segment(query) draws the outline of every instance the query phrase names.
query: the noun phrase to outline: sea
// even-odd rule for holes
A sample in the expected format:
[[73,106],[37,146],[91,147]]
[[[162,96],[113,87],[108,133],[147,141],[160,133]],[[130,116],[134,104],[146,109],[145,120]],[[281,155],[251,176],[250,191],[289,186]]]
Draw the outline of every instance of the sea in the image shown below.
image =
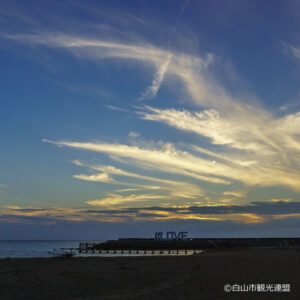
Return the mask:
[[53,253],[52,253],[54,249],[58,250],[62,248],[78,248],[80,242],[89,242],[87,243],[96,242],[104,242],[102,241],[92,241],[70,240],[0,240],[0,258],[24,258],[47,257],[53,257]]
[[[79,247],[79,243],[95,243],[106,242],[102,240],[95,241],[77,240],[0,240],[0,259],[9,258],[30,258],[47,257],[51,257],[56,256],[56,252],[52,250],[59,250],[62,248],[71,248],[75,249]],[[133,253],[130,254],[126,253],[123,254],[119,253],[87,253],[78,253],[78,251],[72,251],[73,255],[82,257],[93,256],[109,257],[122,256],[144,256],[144,254],[140,252],[139,254]],[[149,256],[155,255],[156,256],[166,255],[170,255],[166,253],[161,254],[156,252],[155,254],[147,253],[146,255]],[[178,255],[187,255],[182,250]],[[189,255],[193,254],[193,251],[189,250],[187,254]],[[176,255],[177,255],[176,251],[172,251],[171,255]]]

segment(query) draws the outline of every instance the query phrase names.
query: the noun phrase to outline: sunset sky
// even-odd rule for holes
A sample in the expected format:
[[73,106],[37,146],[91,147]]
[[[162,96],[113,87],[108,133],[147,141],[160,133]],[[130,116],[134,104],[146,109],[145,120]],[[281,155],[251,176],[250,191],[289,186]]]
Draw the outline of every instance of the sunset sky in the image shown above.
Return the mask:
[[156,231],[189,231],[189,236],[210,237],[300,236],[300,1],[242,1],[238,0],[218,1],[167,0],[157,1],[2,1],[0,3],[0,81],[0,239],[104,239],[128,236],[153,236]]

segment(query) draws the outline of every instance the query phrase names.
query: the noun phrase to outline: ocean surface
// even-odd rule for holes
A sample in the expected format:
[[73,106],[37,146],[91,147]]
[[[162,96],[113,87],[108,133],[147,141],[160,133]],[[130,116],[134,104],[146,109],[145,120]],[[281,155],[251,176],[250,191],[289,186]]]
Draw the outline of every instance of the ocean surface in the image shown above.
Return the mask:
[[[57,240],[59,241],[51,240],[10,240],[8,241],[0,240],[0,258],[25,258],[48,257],[52,257],[56,255],[53,251],[54,249],[58,250],[62,248],[78,248],[80,242],[87,243],[97,243],[105,241],[67,240]],[[145,254],[141,253],[137,254],[133,252],[131,254],[127,253],[122,254],[120,253],[115,254],[113,253],[87,253],[89,254],[83,253],[79,254],[78,251],[74,251],[74,256],[99,256],[104,257],[127,256],[144,256]],[[146,256],[159,255],[170,255],[166,253],[161,254],[156,252],[155,254],[147,253]],[[194,254],[192,250],[188,250],[188,255]],[[184,251],[180,251],[179,255],[186,255]],[[173,255],[177,255],[175,250],[170,254]]]
[[57,240],[59,241],[51,240],[10,240],[8,241],[0,240],[0,258],[8,258],[6,257],[15,258],[22,258],[45,257],[51,257],[53,256],[50,252],[55,249],[66,248],[78,248],[80,242],[102,242],[100,241],[95,241],[65,240]]

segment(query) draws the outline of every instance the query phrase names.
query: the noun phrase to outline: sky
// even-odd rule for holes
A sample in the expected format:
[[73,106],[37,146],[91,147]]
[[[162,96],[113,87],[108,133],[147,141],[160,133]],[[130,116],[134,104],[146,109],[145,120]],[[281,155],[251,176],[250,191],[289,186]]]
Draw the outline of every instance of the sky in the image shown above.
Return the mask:
[[300,235],[300,36],[300,1],[248,1],[244,0],[210,1],[177,0],[149,1],[140,0],[82,1],[29,1],[1,0],[0,9],[0,239],[106,239],[122,237],[152,237],[156,231],[187,231],[190,237],[288,237]]

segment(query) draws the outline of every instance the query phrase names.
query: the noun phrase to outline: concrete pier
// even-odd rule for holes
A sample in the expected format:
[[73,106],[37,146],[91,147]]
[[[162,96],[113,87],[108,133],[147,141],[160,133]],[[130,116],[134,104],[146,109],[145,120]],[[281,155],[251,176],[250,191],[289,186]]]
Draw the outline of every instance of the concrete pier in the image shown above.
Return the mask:
[[140,253],[165,253],[169,254],[174,253],[178,254],[182,253],[186,254],[191,252],[195,255],[199,250],[206,251],[221,249],[231,249],[254,248],[300,248],[300,238],[190,238],[182,240],[159,240],[148,238],[123,238],[116,240],[112,240],[100,243],[79,243],[79,253],[93,253],[97,252],[102,253],[104,250],[107,254],[110,251],[114,253],[118,252],[122,253],[126,252],[130,254],[133,253],[139,254]]

